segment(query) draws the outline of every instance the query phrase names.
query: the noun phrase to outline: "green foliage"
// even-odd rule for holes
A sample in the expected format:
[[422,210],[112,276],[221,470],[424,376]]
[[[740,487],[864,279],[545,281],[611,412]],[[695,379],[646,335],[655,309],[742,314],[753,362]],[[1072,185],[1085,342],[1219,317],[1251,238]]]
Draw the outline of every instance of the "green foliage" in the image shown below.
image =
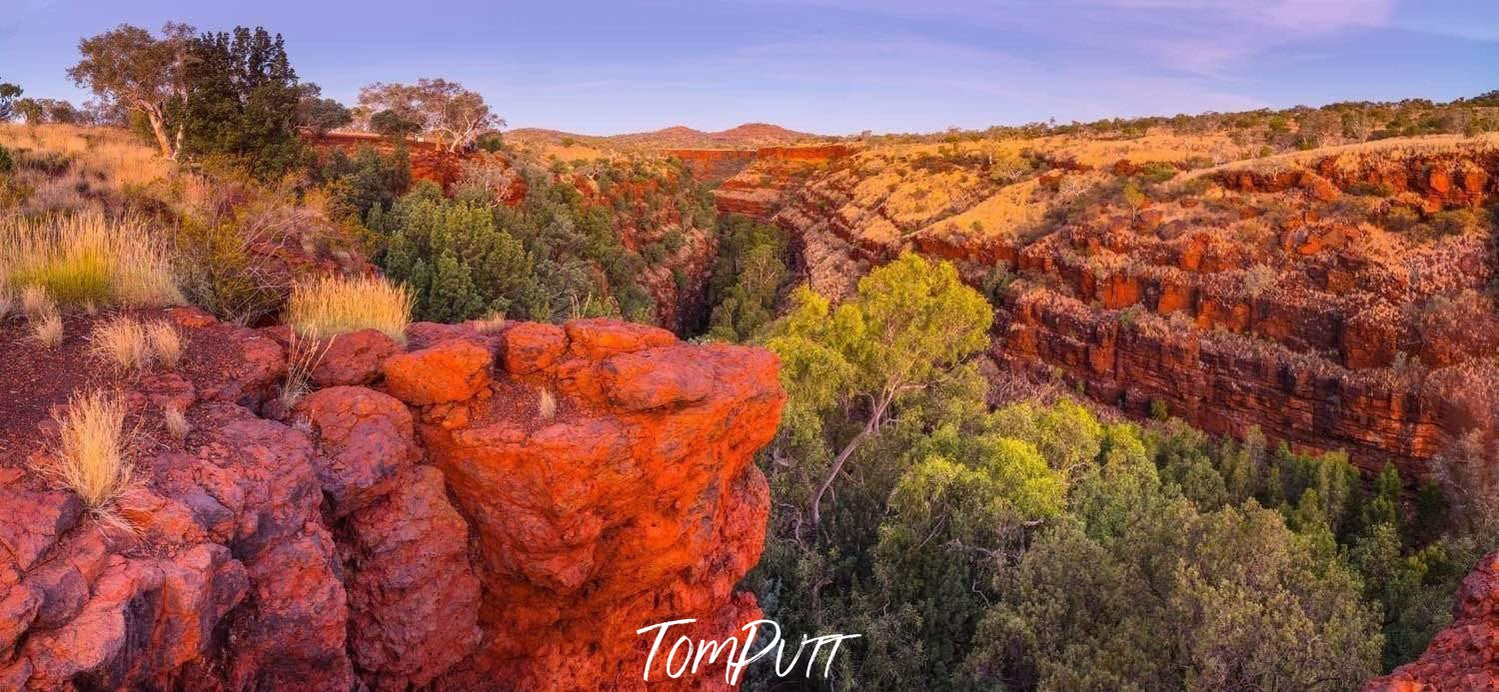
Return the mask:
[[[929,296],[912,264],[880,275],[839,307],[802,288],[767,342],[783,358],[783,382],[790,396],[779,435],[762,461],[776,499],[764,558],[749,579],[768,615],[794,630],[860,632],[866,637],[829,684],[836,689],[1096,689],[1100,688],[1287,689],[1351,687],[1416,655],[1446,620],[1456,582],[1492,539],[1499,512],[1499,479],[1489,479],[1480,443],[1452,452],[1450,481],[1423,490],[1412,515],[1399,473],[1390,466],[1366,487],[1344,453],[1300,454],[1252,429],[1240,440],[1214,438],[1175,419],[1146,426],[1101,423],[1081,405],[1019,403],[986,413],[981,378],[958,357],[868,319],[877,296]],[[945,365],[928,370],[930,384],[881,407],[879,374],[900,359],[880,349],[884,343]],[[959,340],[986,321],[949,303],[947,323],[926,323],[925,330]],[[1465,516],[1489,517],[1466,529],[1446,508],[1465,504]],[[817,512],[818,493],[827,482],[835,489]],[[909,311],[919,314],[932,304],[920,299]]]
[[3,146],[0,146],[0,173],[10,174],[14,169],[15,165],[14,160],[9,150]]
[[423,185],[404,197],[386,214],[377,206],[371,208],[368,225],[385,239],[385,250],[379,263],[391,279],[405,283],[414,299],[413,317],[420,320],[450,322],[474,319],[489,313],[511,313],[534,298],[536,283],[530,258],[517,238],[496,226],[494,215],[488,207],[445,199],[429,185]]
[[197,158],[214,156],[231,158],[257,179],[272,180],[304,162],[305,151],[295,131],[302,92],[279,35],[273,37],[262,28],[236,27],[232,33],[206,33],[188,42],[183,70],[185,96],[175,99],[168,108],[169,118],[181,134],[181,154]]
[[996,265],[986,273],[981,283],[982,294],[992,303],[997,305],[1002,302],[1010,286],[1017,278],[1010,270],[1008,266],[1002,265]]
[[1002,420],[983,414],[983,382],[968,359],[985,346],[993,311],[978,293],[960,283],[953,267],[908,254],[864,277],[855,295],[837,307],[804,287],[794,292],[791,311],[770,329],[767,344],[782,357],[782,381],[790,396],[780,430],[766,467],[778,505],[758,576],[765,602],[777,604],[774,616],[808,629],[858,628],[871,634],[871,650],[921,650],[924,656],[902,662],[859,657],[852,679],[914,685],[955,675],[984,597],[971,590],[976,578],[981,585],[996,556],[1013,548],[1026,523],[1060,511],[1063,475],[1046,465],[1035,441],[1000,434]]
[[1135,180],[1132,178],[1125,181],[1120,191],[1121,198],[1125,204],[1130,210],[1133,218],[1144,205],[1147,198]]
[[187,299],[193,304],[204,308],[222,319],[244,324],[253,323],[279,309],[285,301],[287,286],[272,284],[271,272],[264,271],[263,259],[250,254],[244,241],[250,213],[242,210],[238,215],[208,221],[190,215],[181,220],[174,238],[178,275]]
[[[377,201],[380,194],[348,197],[369,203],[366,223],[382,247],[375,259],[391,278],[408,283],[415,299],[415,319],[442,321],[470,320],[495,311],[517,318],[552,321],[591,316],[614,316],[639,321],[651,320],[655,303],[637,281],[647,265],[641,256],[625,248],[616,231],[615,215],[609,207],[587,203],[572,184],[553,182],[547,174],[532,172],[527,176],[527,197],[515,208],[495,203],[485,195],[463,194],[448,200],[431,182],[418,184],[387,211]],[[385,166],[366,154],[371,180],[380,181]],[[375,183],[351,189],[367,189],[383,194],[391,187]],[[341,180],[358,179],[347,174]]]
[[779,229],[738,215],[729,217],[721,224],[719,252],[708,287],[708,301],[712,306],[709,334],[715,338],[733,341],[749,341],[774,320],[776,304],[789,273],[784,260],[786,249],[784,236]]
[[352,111],[336,100],[321,97],[321,87],[312,83],[303,83],[298,86],[298,99],[296,115],[296,124],[319,134],[348,125],[353,121]]
[[967,670],[975,684],[1070,689],[1150,687],[1165,689],[1294,689],[1355,687],[1375,672],[1380,639],[1373,610],[1360,602],[1357,577],[1341,561],[1324,559],[1289,530],[1278,515],[1253,503],[1206,513],[1157,482],[1150,464],[1110,463],[1085,477],[1074,494],[1075,521],[1059,523],[1041,533],[1010,577],[1001,578],[1000,602],[985,615]]
[[1153,184],[1158,184],[1163,183],[1175,177],[1178,171],[1176,167],[1167,162],[1157,161],[1145,163],[1141,168],[1140,177],[1147,182]]
[[496,130],[482,135],[476,140],[476,147],[481,150],[492,153],[503,151],[505,150],[505,145],[502,134]]
[[330,191],[334,206],[328,212],[334,219],[352,216],[362,219],[367,217],[371,209],[377,206],[383,211],[388,211],[396,198],[410,187],[410,169],[409,154],[404,146],[399,146],[390,154],[384,154],[370,146],[359,147],[352,158],[340,150],[332,152],[323,163],[314,169],[314,178]]
[[391,109],[386,109],[378,112],[371,116],[369,124],[372,131],[396,139],[406,139],[422,132],[425,125],[418,119],[411,115],[402,113]]

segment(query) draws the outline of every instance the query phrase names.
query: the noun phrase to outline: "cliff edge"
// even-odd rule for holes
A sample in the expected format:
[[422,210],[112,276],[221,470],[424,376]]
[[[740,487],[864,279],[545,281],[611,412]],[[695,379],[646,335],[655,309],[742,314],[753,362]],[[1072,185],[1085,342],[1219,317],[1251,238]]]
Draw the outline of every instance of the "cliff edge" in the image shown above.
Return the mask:
[[[30,370],[30,388],[8,395],[12,418],[0,441],[9,458],[0,465],[0,682],[4,689],[110,688],[287,689],[630,688],[640,685],[648,643],[635,630],[670,619],[697,618],[697,636],[724,638],[760,615],[754,597],[733,586],[759,558],[768,508],[767,486],[751,457],[774,434],[783,400],[774,355],[756,348],[684,345],[664,330],[597,319],[565,324],[411,325],[404,347],[372,329],[335,338],[310,376],[316,390],[291,403],[276,395],[287,376],[290,339],[283,327],[254,330],[223,323],[192,309],[137,313],[137,317],[173,321],[189,344],[182,365],[122,378],[84,361],[91,317],[69,317],[69,340],[43,354],[17,336],[0,337],[0,351]],[[74,493],[52,486],[30,469],[49,455],[56,432],[44,414],[84,389],[118,390],[130,407],[136,482],[117,507],[133,530],[111,530],[88,513]],[[183,411],[191,430],[179,439],[161,421],[166,410]],[[73,372],[75,377],[46,377],[48,369]]]

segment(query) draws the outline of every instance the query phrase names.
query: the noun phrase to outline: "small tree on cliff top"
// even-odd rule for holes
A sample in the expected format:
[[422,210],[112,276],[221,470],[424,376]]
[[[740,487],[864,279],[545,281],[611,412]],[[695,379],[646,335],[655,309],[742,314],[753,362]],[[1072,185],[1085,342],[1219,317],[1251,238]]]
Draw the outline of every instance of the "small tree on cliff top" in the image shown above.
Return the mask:
[[124,24],[114,29],[80,41],[79,48],[82,59],[66,73],[77,84],[91,89],[104,103],[120,105],[145,117],[163,157],[175,158],[180,141],[175,141],[169,136],[164,111],[169,100],[183,95],[182,70],[186,46],[196,30],[186,24],[166,23],[159,39],[145,29]]
[[377,83],[366,86],[361,91],[355,113],[357,120],[367,128],[374,127],[377,114],[390,113],[383,118],[391,122],[408,122],[420,124],[421,132],[436,137],[446,151],[458,151],[471,145],[486,132],[504,125],[504,121],[494,114],[479,93],[464,88],[461,84],[441,79],[423,79],[412,85],[393,83]]
[[[787,390],[795,393],[784,414],[790,428],[826,437],[830,447],[840,450],[828,461],[803,460],[801,472],[809,475],[808,517],[814,527],[821,519],[821,504],[856,449],[881,432],[897,399],[938,384],[971,355],[985,348],[993,311],[981,295],[961,283],[955,269],[948,263],[934,263],[910,253],[862,278],[856,295],[834,310],[826,299],[805,288],[796,291],[793,310],[767,345],[783,359],[782,378]],[[827,414],[840,410],[848,412],[849,430],[824,427]]]

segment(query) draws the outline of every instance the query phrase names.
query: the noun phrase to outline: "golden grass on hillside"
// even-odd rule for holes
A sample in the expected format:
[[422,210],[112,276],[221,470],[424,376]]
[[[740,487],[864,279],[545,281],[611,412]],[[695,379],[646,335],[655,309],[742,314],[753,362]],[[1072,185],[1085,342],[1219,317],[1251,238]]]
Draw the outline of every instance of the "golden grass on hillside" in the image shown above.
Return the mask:
[[0,288],[0,322],[4,322],[16,305],[16,299],[14,295],[4,288]]
[[37,470],[77,493],[90,510],[101,516],[111,516],[109,505],[131,485],[133,468],[129,455],[129,432],[125,428],[126,406],[120,397],[100,391],[73,396],[64,412],[56,416],[60,431],[60,441],[49,462]]
[[1448,152],[1464,152],[1476,154],[1499,148],[1499,134],[1489,133],[1473,137],[1458,135],[1433,135],[1391,138],[1317,148],[1304,151],[1294,151],[1246,161],[1236,161],[1192,171],[1179,177],[1178,181],[1184,181],[1203,176],[1228,171],[1244,171],[1267,172],[1302,166],[1315,161],[1334,156],[1379,154],[1387,157],[1396,158]]
[[102,212],[90,211],[72,215],[60,215],[37,221],[14,216],[0,219],[0,284],[27,290],[39,289],[60,303],[78,305],[87,303],[138,306],[158,306],[182,303],[183,298],[174,281],[167,251],[148,229],[143,219],[109,220]]
[[393,284],[382,277],[354,277],[324,276],[313,280],[300,282],[293,286],[284,321],[302,336],[319,340],[368,328],[377,329],[402,344],[405,340],[405,330],[410,321],[412,302],[404,287]]
[[175,170],[175,163],[161,157],[156,150],[144,144],[132,133],[125,129],[51,124],[41,125],[0,124],[0,144],[17,152],[54,152],[71,158],[71,168],[81,177],[92,177],[95,183],[116,191],[132,186],[144,185],[168,176]]

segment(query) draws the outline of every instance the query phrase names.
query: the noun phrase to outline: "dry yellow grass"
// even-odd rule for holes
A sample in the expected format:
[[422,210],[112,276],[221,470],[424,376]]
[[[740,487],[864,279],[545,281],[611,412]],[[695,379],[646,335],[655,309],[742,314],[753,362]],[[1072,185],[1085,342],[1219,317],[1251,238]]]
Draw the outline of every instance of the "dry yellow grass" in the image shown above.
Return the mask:
[[539,391],[538,400],[538,417],[543,420],[550,420],[555,417],[557,410],[557,401],[555,396],[550,389],[543,388]]
[[96,357],[109,363],[122,373],[130,373],[148,368],[152,360],[152,354],[145,327],[138,321],[128,317],[119,316],[95,327],[89,338],[90,344],[90,353]]
[[38,471],[77,493],[91,511],[100,516],[119,518],[111,513],[110,504],[129,488],[134,473],[129,450],[130,434],[125,428],[126,406],[120,397],[100,391],[74,396],[64,412],[56,416],[60,431],[60,442],[51,457]]
[[179,332],[171,325],[165,322],[153,322],[145,326],[145,334],[151,350],[157,360],[169,368],[174,368],[180,363],[184,350],[183,340]]
[[370,328],[381,331],[399,343],[405,343],[405,330],[410,321],[412,299],[403,287],[392,283],[382,277],[352,277],[325,276],[293,285],[284,321],[301,336],[316,339],[326,339],[337,335]]
[[502,313],[492,312],[482,317],[471,321],[476,331],[480,333],[496,333],[504,329],[507,322],[506,316]]
[[337,336],[330,337],[325,341],[300,337],[294,329],[287,350],[287,374],[282,384],[279,396],[281,403],[288,408],[293,406],[312,389],[310,379],[311,374],[331,347]]
[[32,337],[37,343],[49,348],[58,346],[62,343],[64,336],[64,325],[59,311],[54,306],[53,308],[34,313],[29,317]]
[[113,221],[97,210],[77,214],[53,216],[40,221],[13,216],[0,220],[0,283],[25,290],[41,289],[59,303],[81,305],[86,303],[140,306],[157,306],[182,303],[183,298],[173,279],[168,252],[141,219],[129,218]]
[[155,150],[145,145],[132,132],[117,128],[47,124],[41,125],[0,124],[0,145],[19,151],[54,152],[71,158],[73,171],[96,182],[108,190],[117,192],[132,186],[141,186],[169,176],[175,171],[175,163],[162,158]]
[[10,291],[0,288],[0,322],[3,322],[10,314],[17,304],[17,299]]
[[21,303],[23,311],[29,318],[34,318],[46,312],[55,311],[57,307],[56,304],[42,287],[33,285],[23,287],[21,294]]
[[190,431],[191,427],[183,411],[177,408],[166,408],[163,413],[163,423],[166,430],[172,437],[180,442],[186,438]]
[[1178,177],[1179,182],[1219,172],[1244,170],[1264,172],[1296,167],[1329,157],[1378,154],[1395,158],[1447,152],[1481,153],[1499,148],[1499,133],[1489,133],[1473,137],[1466,137],[1459,135],[1436,135],[1392,138],[1318,148],[1304,151],[1296,151],[1245,161],[1236,161],[1193,171]]

